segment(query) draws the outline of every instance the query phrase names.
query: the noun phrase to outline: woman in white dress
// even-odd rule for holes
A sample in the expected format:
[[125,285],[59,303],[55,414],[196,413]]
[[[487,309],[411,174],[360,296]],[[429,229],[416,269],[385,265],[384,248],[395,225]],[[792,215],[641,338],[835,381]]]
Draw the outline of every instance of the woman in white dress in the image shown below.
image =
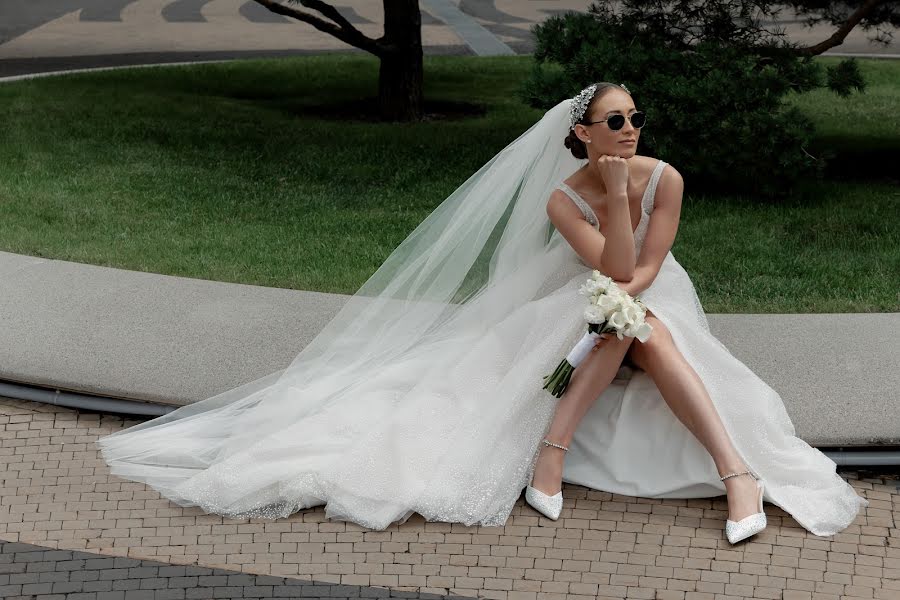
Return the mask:
[[[231,517],[280,518],[310,506],[325,505],[325,516],[381,530],[418,512],[427,520],[503,526],[524,487],[529,503],[556,518],[560,479],[601,490],[647,497],[703,497],[729,492],[730,540],[758,528],[763,519],[755,478],[731,473],[751,471],[765,481],[764,495],[816,535],[829,535],[846,527],[866,503],[835,471],[835,463],[797,437],[779,396],[712,336],[690,279],[669,251],[676,230],[681,191],[677,173],[660,161],[634,155],[635,147],[616,140],[637,137],[630,95],[608,86],[597,86],[608,91],[595,100],[593,91],[560,102],[445,199],[399,246],[287,367],[248,384],[97,440],[113,475],[146,483],[177,504]],[[638,294],[652,314],[653,334],[643,345],[607,338],[574,374],[568,392],[559,400],[542,388],[543,379],[584,333],[584,297],[577,293],[594,266],[601,265],[620,277],[627,290]],[[586,113],[598,121],[615,108],[633,120],[615,131],[610,122],[578,125],[573,132],[589,148],[587,164],[562,147],[562,139]],[[636,207],[642,209],[634,232],[625,231]],[[659,181],[659,212],[652,218]]]
[[[549,199],[547,212],[552,222],[587,264],[613,278],[623,290],[636,297],[651,285],[674,241],[678,226],[683,188],[681,174],[663,162],[635,154],[645,114],[637,110],[629,92],[621,86],[607,83],[589,86],[576,99],[576,108],[565,144],[575,157],[588,162],[559,186]],[[648,309],[645,320],[654,330],[644,344],[632,337],[619,338],[605,333],[594,351],[574,373],[569,387],[561,398],[535,470],[533,487],[527,489],[526,500],[550,519],[558,519],[562,505],[563,456],[574,438],[579,422],[618,373],[622,361],[647,373],[672,411],[709,452],[728,493],[729,517],[726,521],[726,536],[732,544],[762,530],[767,523],[763,507],[764,481],[750,471],[733,444],[700,377],[679,350],[664,323]],[[642,248],[635,247],[636,230],[645,225],[645,196],[653,213],[652,226],[646,227]],[[611,461],[617,458],[611,453],[605,453]]]

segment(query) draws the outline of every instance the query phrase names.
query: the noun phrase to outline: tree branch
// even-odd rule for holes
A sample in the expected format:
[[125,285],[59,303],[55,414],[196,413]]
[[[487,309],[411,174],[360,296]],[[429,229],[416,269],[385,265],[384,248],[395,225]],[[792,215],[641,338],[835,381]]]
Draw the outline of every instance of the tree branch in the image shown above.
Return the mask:
[[848,34],[861,20],[873,12],[885,0],[868,0],[852,14],[848,18],[829,38],[812,46],[797,48],[797,52],[801,55],[809,56],[813,56],[821,54],[831,48],[841,45]]
[[336,8],[320,0],[288,0],[303,5],[303,6],[317,11],[327,18],[335,22],[343,29],[354,31],[358,31]]
[[348,44],[369,52],[379,57],[384,54],[385,49],[379,41],[368,37],[357,29],[332,6],[320,0],[294,0],[304,6],[318,11],[334,22],[327,21],[313,14],[287,6],[275,0],[253,0],[274,13],[293,18],[311,25],[317,29],[333,36]]

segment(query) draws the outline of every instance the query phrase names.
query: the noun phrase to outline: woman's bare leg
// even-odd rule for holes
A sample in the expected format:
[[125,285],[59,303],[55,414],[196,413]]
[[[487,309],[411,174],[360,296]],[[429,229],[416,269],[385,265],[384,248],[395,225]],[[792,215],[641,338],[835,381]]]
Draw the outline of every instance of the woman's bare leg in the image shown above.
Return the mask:
[[[573,372],[571,379],[564,393],[560,398],[547,437],[549,441],[568,447],[573,437],[578,424],[600,394],[613,380],[634,338],[626,337],[620,340],[613,334],[600,342]],[[564,454],[563,450],[541,444],[531,485],[545,494],[553,495],[561,490]]]
[[[747,470],[746,466],[735,448],[701,379],[675,345],[670,333],[663,323],[648,311],[646,320],[654,329],[646,343],[636,342],[629,347],[628,355],[631,361],[648,374],[675,415],[695,436],[711,455],[720,475]],[[757,489],[753,477],[745,475],[726,479],[724,483],[728,495],[729,518],[735,521],[757,512]]]

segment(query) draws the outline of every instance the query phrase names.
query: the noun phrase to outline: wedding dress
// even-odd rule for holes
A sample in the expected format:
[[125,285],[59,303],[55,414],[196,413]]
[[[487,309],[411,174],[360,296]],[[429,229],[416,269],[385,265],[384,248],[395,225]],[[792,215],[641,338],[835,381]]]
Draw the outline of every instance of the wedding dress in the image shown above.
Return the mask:
[[[587,330],[582,315],[586,300],[577,290],[592,272],[548,221],[544,208],[551,190],[562,188],[596,228],[596,214],[563,180],[583,164],[562,148],[570,102],[564,100],[475,174],[422,223],[298,357],[283,371],[103,438],[97,442],[113,475],[147,484],[175,503],[230,517],[281,518],[307,507],[325,505],[325,516],[379,530],[419,512],[426,520],[502,526],[532,475],[541,438],[546,435],[558,400],[542,388],[543,380]],[[868,502],[835,472],[836,463],[798,438],[779,395],[729,352],[712,334],[690,278],[669,251],[654,282],[638,297],[668,328],[678,348],[702,379],[741,457],[765,482],[765,500],[782,508],[815,535],[830,535],[848,526]],[[725,488],[708,453],[672,413],[647,373],[626,364],[595,402],[578,427],[565,460],[562,480],[600,490],[642,497],[706,497],[724,494]],[[656,186],[665,164],[660,160],[643,195],[641,219],[633,235],[639,253],[652,214]]]

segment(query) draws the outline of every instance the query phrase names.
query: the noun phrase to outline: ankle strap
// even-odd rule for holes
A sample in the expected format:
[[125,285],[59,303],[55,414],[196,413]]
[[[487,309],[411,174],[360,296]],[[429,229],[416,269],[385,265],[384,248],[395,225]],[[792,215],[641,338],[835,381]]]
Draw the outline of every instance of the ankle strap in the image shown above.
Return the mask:
[[542,440],[543,445],[559,448],[567,452],[568,448],[564,446],[550,442],[546,438]]
[[731,473],[724,476],[720,477],[720,481],[723,481],[728,478],[737,476],[745,474],[752,475],[750,476],[755,478],[755,477],[749,470],[737,473]]

